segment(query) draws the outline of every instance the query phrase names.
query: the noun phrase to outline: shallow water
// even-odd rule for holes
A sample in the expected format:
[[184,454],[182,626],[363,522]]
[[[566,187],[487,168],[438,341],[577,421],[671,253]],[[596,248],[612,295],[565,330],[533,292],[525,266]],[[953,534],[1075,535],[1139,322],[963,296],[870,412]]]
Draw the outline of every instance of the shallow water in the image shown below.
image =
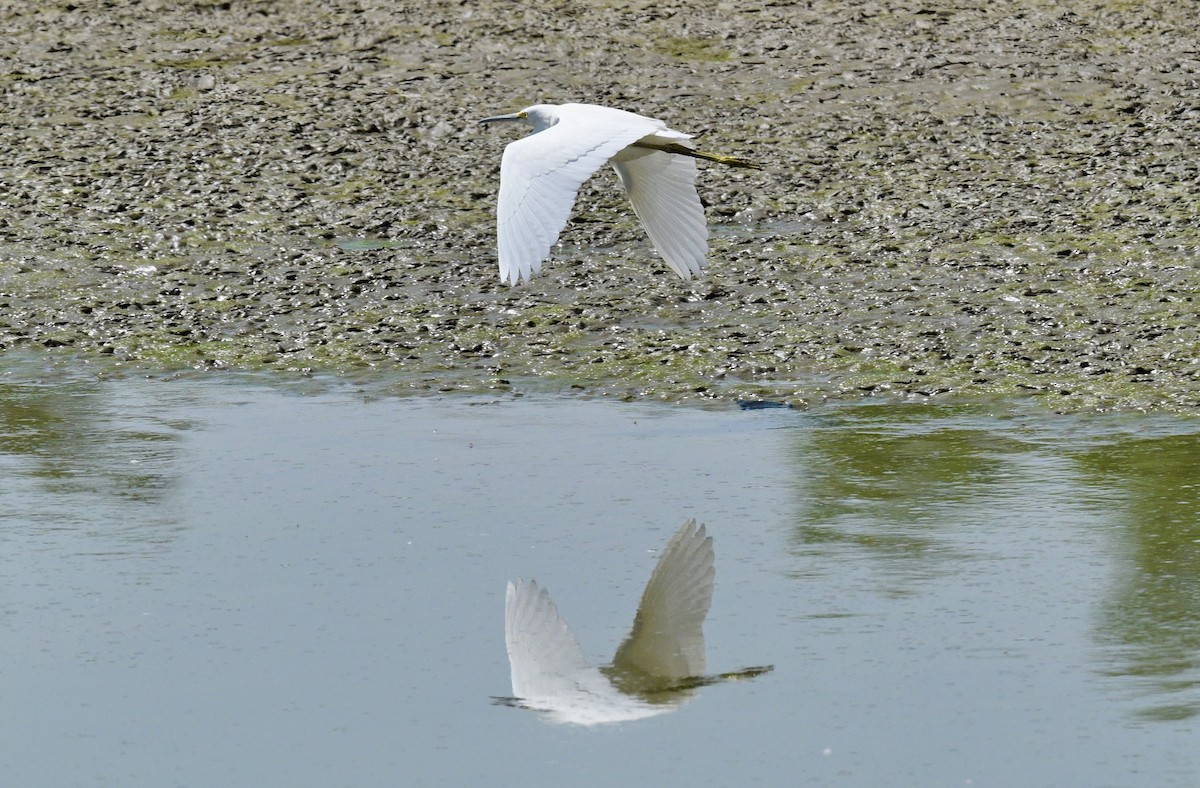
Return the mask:
[[[402,397],[338,382],[283,383],[264,377],[107,378],[33,365],[10,365],[0,381],[0,621],[5,653],[0,679],[0,771],[11,785],[465,785],[612,784],[1193,785],[1200,771],[1200,422],[1163,416],[1056,416],[1005,403],[948,406],[877,404],[811,410],[716,411],[553,397]],[[689,516],[706,524],[715,541],[717,585],[705,630],[709,671],[773,663],[771,674],[702,688],[670,714],[605,727],[566,726],[492,700],[511,694],[503,622],[506,581],[529,576],[548,588],[590,659],[603,663],[624,637],[658,551]]]

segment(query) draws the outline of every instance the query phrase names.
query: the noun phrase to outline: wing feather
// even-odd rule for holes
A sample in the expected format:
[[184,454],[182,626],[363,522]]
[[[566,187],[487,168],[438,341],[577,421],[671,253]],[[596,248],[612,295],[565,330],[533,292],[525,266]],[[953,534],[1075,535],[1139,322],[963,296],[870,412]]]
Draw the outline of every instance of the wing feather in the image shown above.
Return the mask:
[[595,672],[587,663],[578,642],[546,590],[539,587],[535,581],[520,580],[508,583],[506,597],[506,646],[510,661],[513,696],[526,699],[552,698],[575,692],[581,679]]
[[542,261],[547,257],[568,219],[580,186],[608,160],[635,141],[658,130],[654,121],[633,116],[642,122],[632,122],[621,112],[621,117],[588,119],[586,123],[565,121],[510,143],[503,154],[501,166],[501,183],[497,208],[497,226],[500,280],[513,284],[528,280],[540,271]]
[[700,273],[706,261],[708,231],[703,209],[695,185],[697,170],[693,158],[652,149],[635,147],[625,149],[614,157],[613,164],[637,214],[659,254],[680,277],[686,280]]
[[635,669],[660,679],[678,680],[704,674],[705,660],[702,626],[711,605],[715,575],[713,546],[704,526],[689,519],[674,535],[663,552],[644,591],[631,632],[615,654],[614,667],[623,670]]

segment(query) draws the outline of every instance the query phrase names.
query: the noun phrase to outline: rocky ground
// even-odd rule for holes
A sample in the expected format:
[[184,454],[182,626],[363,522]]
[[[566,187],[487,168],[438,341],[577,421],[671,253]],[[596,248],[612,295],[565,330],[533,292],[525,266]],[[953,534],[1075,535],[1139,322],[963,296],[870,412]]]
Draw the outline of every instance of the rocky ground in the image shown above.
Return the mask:
[[[419,390],[549,388],[672,399],[766,397],[800,403],[867,395],[944,396],[1038,395],[1057,408],[1147,408],[1200,412],[1200,33],[1191,4],[1174,2],[709,2],[504,3],[280,0],[276,2],[35,0],[1,5],[0,350],[75,355],[141,368],[259,368],[379,376]],[[590,181],[543,277],[512,289],[497,281],[493,212],[501,151],[522,129],[477,126],[475,120],[537,102],[601,102],[663,119],[712,150],[757,159],[763,172],[702,165],[699,185],[713,232],[709,270],[698,282],[681,283],[657,260],[610,172]]]

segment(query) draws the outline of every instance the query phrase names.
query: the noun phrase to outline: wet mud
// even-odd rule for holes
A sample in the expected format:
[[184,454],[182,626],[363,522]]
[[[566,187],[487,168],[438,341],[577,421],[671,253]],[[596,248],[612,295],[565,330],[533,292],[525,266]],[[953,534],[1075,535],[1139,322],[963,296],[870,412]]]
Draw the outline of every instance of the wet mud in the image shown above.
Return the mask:
[[[1200,410],[1200,158],[1200,37],[1190,5],[1170,2],[850,3],[613,2],[540,4],[427,2],[35,2],[4,5],[0,193],[0,351],[43,352],[152,369],[237,368],[379,376],[416,390],[558,389],[672,400],[769,398],[799,404],[852,397],[1038,396],[1057,408]],[[712,151],[758,160],[762,172],[701,164],[699,187],[713,232],[709,268],[697,282],[682,283],[657,259],[610,171],[583,187],[573,218],[540,279],[514,288],[497,281],[493,214],[501,151],[519,130],[479,127],[475,120],[537,102],[601,102],[662,119]]]

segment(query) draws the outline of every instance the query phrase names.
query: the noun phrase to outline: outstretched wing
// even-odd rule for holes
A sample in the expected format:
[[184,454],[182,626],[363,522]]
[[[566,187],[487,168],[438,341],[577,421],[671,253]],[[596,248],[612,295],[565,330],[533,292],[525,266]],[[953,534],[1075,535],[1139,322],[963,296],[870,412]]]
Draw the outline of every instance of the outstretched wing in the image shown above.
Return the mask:
[[520,580],[508,583],[506,597],[506,646],[510,661],[513,696],[530,700],[556,697],[575,692],[581,676],[589,676],[594,669],[589,666],[575,637],[545,589],[540,589],[535,581]]
[[500,279],[514,285],[535,275],[565,226],[580,186],[608,160],[635,141],[658,130],[655,121],[621,112],[608,117],[600,113],[579,121],[566,120],[509,144],[504,151],[501,166],[501,182],[497,210],[497,229]]
[[686,280],[700,273],[706,260],[708,231],[703,209],[695,187],[697,169],[693,158],[648,148],[630,147],[617,154],[612,163],[618,173],[635,210],[659,254],[680,277]]
[[614,668],[627,671],[635,669],[657,679],[678,680],[704,674],[705,660],[702,626],[711,605],[715,573],[712,539],[706,536],[705,527],[689,519],[673,536],[661,556],[643,594],[632,630],[617,652],[613,664]]

